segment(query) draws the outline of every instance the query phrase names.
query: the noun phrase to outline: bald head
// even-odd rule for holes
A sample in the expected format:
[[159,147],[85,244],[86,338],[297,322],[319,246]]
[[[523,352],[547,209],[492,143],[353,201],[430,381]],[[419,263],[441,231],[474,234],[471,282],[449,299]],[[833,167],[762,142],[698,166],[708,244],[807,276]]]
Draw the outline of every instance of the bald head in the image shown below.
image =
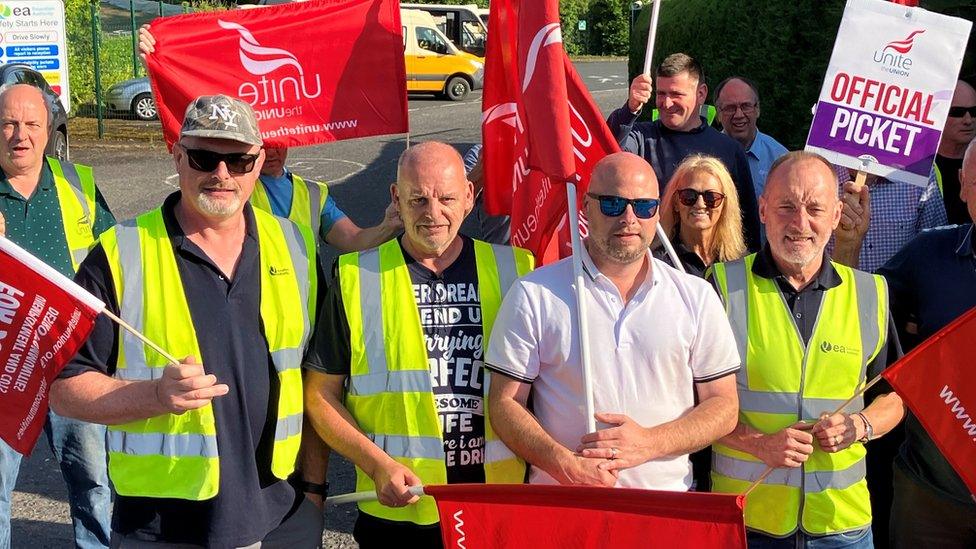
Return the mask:
[[965,153],[962,166],[959,172],[960,188],[960,197],[966,204],[971,218],[976,224],[976,139],[968,145]]
[[461,156],[454,148],[444,143],[431,141],[418,144],[407,149],[400,157],[397,170],[397,181],[391,188],[392,197],[404,225],[405,235],[403,242],[408,252],[416,259],[427,259],[438,258],[458,246],[457,233],[463,220],[473,207],[474,195],[473,185],[467,180]]
[[628,152],[618,152],[606,156],[597,162],[593,170],[589,187],[589,192],[596,194],[619,194],[619,187],[624,184],[632,186],[640,198],[659,198],[659,188],[656,176],[650,165],[641,157]]
[[3,139],[0,145],[0,166],[8,176],[15,175],[36,175],[42,167],[44,151],[47,145],[50,114],[43,95],[39,89],[31,85],[20,84],[7,87],[0,88],[0,121],[2,121]]

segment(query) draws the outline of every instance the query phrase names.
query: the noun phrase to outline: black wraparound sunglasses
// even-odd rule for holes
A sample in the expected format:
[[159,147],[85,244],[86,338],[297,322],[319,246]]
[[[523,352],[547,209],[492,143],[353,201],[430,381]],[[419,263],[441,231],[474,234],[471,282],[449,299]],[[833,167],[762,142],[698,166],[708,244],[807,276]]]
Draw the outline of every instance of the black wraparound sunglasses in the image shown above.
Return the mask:
[[195,170],[205,172],[211,172],[218,168],[220,162],[224,162],[229,172],[237,174],[243,174],[248,173],[253,169],[259,154],[237,153],[220,153],[204,149],[191,149],[183,147],[187,154],[189,166]]
[[968,107],[960,106],[950,107],[948,113],[949,117],[957,118],[961,118],[968,112],[971,118],[976,118],[976,105]]

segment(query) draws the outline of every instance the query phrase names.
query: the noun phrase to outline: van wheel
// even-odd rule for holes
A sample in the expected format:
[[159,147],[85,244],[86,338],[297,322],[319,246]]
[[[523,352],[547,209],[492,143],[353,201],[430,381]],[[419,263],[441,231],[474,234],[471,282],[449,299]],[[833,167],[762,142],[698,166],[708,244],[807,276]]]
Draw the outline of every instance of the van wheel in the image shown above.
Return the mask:
[[463,77],[459,76],[455,76],[450,79],[447,84],[444,92],[448,99],[455,101],[461,101],[466,97],[470,90],[470,86],[467,80]]

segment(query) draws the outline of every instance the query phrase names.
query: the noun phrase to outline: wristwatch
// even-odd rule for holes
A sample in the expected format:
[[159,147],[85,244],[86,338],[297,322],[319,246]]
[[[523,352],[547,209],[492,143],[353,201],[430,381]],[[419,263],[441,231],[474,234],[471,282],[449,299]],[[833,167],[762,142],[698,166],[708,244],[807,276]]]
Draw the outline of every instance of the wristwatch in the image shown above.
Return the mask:
[[873,427],[864,414],[859,412],[854,415],[858,415],[863,422],[865,426],[865,435],[857,442],[866,443],[873,438]]
[[296,489],[306,493],[316,494],[325,497],[328,493],[329,485],[328,481],[322,484],[307,481],[303,479],[299,479],[296,483]]

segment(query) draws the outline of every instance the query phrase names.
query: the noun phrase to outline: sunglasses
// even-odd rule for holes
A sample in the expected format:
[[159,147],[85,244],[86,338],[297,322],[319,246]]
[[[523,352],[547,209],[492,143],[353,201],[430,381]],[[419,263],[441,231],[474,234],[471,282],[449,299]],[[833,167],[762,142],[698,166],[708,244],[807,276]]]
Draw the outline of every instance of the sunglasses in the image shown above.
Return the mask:
[[190,167],[197,171],[206,172],[211,172],[217,169],[221,161],[224,162],[229,172],[236,174],[242,174],[249,173],[253,168],[260,154],[236,153],[218,153],[213,151],[202,149],[190,149],[184,147]]
[[700,195],[703,198],[706,208],[713,209],[717,207],[723,202],[725,195],[719,192],[710,190],[704,191],[700,191],[693,189],[687,188],[677,191],[677,195],[678,199],[682,205],[689,207],[694,206],[697,202]]
[[629,199],[618,196],[610,195],[598,195],[588,192],[586,196],[598,200],[601,212],[604,216],[611,217],[619,217],[624,213],[628,204],[633,207],[634,215],[641,219],[648,219],[654,216],[660,203],[659,199],[649,198],[645,198]]
[[950,107],[948,111],[948,116],[954,118],[962,118],[968,112],[971,118],[976,118],[976,105],[968,107],[959,106]]

